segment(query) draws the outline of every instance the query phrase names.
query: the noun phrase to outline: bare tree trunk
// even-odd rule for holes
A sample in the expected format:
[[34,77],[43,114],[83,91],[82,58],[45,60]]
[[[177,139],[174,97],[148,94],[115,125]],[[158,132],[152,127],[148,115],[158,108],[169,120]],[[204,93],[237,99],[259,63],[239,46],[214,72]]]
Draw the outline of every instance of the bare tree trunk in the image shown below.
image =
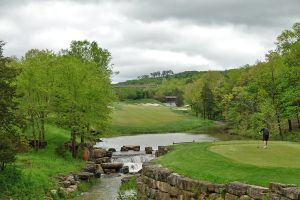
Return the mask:
[[36,124],[38,132],[38,136],[37,149],[40,149],[41,139],[41,132],[40,125],[38,121],[38,119],[36,123]]
[[32,112],[31,114],[31,118],[32,126],[32,131],[34,142],[34,148],[37,152],[38,149],[37,148],[37,140],[35,130],[35,124]]
[[74,129],[73,128],[71,132],[72,144],[72,157],[75,158],[76,156],[76,130]]
[[45,113],[43,112],[41,112],[41,127],[42,141],[45,141]]
[[288,119],[288,122],[289,132],[293,131],[292,130],[292,123],[291,119]]
[[297,115],[298,128],[300,128],[300,122],[299,115]]
[[82,145],[84,142],[84,131],[81,131],[80,137],[81,143]]

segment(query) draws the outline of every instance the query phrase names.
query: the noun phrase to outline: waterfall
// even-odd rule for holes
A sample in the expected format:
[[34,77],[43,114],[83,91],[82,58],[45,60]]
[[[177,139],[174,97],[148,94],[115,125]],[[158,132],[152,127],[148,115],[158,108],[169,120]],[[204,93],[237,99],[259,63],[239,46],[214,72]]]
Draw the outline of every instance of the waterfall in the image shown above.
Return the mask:
[[129,168],[129,172],[134,173],[135,173],[141,170],[142,168],[142,164],[145,162],[147,162],[155,158],[155,156],[151,154],[147,154],[144,152],[137,152],[139,153],[129,151],[129,152],[124,153],[120,153],[118,152],[114,153],[112,158],[112,162],[120,162],[124,164],[124,166],[128,166]]

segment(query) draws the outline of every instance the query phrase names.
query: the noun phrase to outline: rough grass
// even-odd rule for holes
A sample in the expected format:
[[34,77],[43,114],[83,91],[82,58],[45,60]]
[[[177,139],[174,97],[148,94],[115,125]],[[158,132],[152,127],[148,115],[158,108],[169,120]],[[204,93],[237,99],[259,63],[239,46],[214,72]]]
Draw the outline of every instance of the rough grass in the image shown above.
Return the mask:
[[12,196],[16,198],[13,199],[33,199],[43,199],[43,196],[49,192],[49,189],[53,189],[57,188],[54,177],[55,177],[59,174],[64,174],[72,171],[76,171],[83,167],[84,162],[80,160],[74,160],[70,156],[65,159],[59,156],[55,153],[55,149],[57,145],[61,144],[69,139],[69,132],[65,130],[52,126],[48,125],[46,128],[46,139],[48,143],[47,148],[38,151],[30,150],[29,152],[20,154],[17,156],[17,160],[15,165],[17,170],[21,172],[20,178],[16,179],[12,179],[13,183],[10,188],[6,188],[5,194],[8,196]]
[[112,120],[111,131],[105,135],[109,136],[122,135],[127,135],[143,133],[158,133],[169,132],[186,131],[194,129],[203,126],[208,125],[212,123],[211,121],[197,118],[185,112],[176,110],[162,105],[155,106],[148,104],[118,103],[115,105],[115,109],[112,115]]
[[[202,143],[180,145],[175,146],[175,150],[160,158],[157,162],[181,174],[194,178],[202,180],[206,180],[218,183],[225,183],[233,181],[238,181],[251,184],[266,186],[271,182],[292,183],[300,186],[300,168],[299,164],[300,147],[300,143],[278,142],[272,142],[268,149],[257,148],[257,141],[232,141],[230,142]],[[219,153],[212,152],[214,151]]]

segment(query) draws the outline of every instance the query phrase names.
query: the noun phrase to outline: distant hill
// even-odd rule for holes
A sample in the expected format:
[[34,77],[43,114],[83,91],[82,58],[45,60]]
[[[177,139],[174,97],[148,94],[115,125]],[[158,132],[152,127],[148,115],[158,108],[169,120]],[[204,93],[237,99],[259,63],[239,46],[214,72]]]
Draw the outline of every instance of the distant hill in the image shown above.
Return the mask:
[[120,82],[116,84],[113,85],[116,87],[155,87],[161,84],[163,80],[168,79],[166,80],[175,79],[185,79],[187,83],[188,82],[192,82],[200,76],[205,73],[207,72],[205,71],[200,71],[202,72],[196,71],[185,71],[179,73],[166,76],[153,77],[147,76],[149,75],[142,76],[139,78],[138,79],[128,80],[124,82]]

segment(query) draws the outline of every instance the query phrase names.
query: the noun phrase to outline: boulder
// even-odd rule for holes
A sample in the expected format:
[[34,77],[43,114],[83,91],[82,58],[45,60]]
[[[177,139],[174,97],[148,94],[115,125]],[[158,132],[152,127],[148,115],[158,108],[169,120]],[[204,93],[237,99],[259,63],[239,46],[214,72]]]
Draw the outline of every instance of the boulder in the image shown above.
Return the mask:
[[240,198],[238,196],[227,193],[226,192],[225,199],[226,200],[237,200]]
[[182,190],[186,190],[191,192],[196,190],[199,186],[199,182],[196,180],[190,179],[192,178],[184,177],[180,177],[178,180],[178,185],[177,183],[178,188]]
[[106,151],[105,157],[107,157],[111,158],[112,157],[112,153],[114,152],[110,151]]
[[240,198],[240,200],[252,200],[252,198],[250,196],[246,195],[242,195]]
[[102,163],[101,166],[104,170],[107,169],[116,169],[114,170],[118,171],[123,167],[123,163]]
[[77,185],[72,185],[64,190],[66,191],[64,192],[68,193],[72,193],[76,191],[77,189]]
[[109,157],[102,157],[104,158],[99,158],[95,159],[95,162],[96,164],[109,163],[111,162],[111,158]]
[[101,164],[96,164],[96,171],[101,172],[99,173],[104,174],[103,167],[102,169]]
[[75,185],[76,183],[76,181],[73,175],[70,175],[66,177],[66,180],[70,182],[72,184],[70,185]]
[[128,150],[129,149],[124,146],[122,146],[120,150],[121,152],[128,151]]
[[106,174],[115,173],[117,172],[116,169],[103,169]]
[[226,186],[224,184],[220,184],[212,183],[210,185],[209,183],[207,188],[209,192],[220,193],[222,192],[220,191],[224,191]]
[[217,193],[211,193],[210,195],[209,193],[208,199],[211,200],[216,200],[221,197],[221,195]]
[[170,194],[168,193],[159,191],[158,194],[158,199],[163,200],[170,200]]
[[105,157],[106,153],[106,150],[102,148],[97,148],[93,150],[93,156],[95,159]]
[[132,176],[126,176],[122,178],[121,181],[122,184],[127,183],[129,182]]
[[246,195],[247,193],[247,191],[249,187],[249,185],[243,183],[237,182],[232,182],[227,185],[227,189],[228,193],[238,196]]
[[95,178],[101,178],[101,174],[102,174],[100,171],[96,170],[94,174]]
[[248,195],[252,198],[255,199],[262,199],[263,197],[264,196],[268,194],[269,193],[269,189],[264,187],[250,185],[247,190]]
[[108,151],[112,152],[116,152],[116,149],[114,148],[109,148]]
[[84,170],[84,171],[92,173],[95,173],[96,169],[96,164],[93,162],[88,162],[85,167]]
[[93,177],[94,177],[94,174],[89,172],[80,172],[77,174],[80,180],[88,180]]
[[129,172],[129,167],[127,166],[123,166],[120,171],[120,172],[124,174],[128,174]]
[[158,157],[164,155],[169,152],[172,148],[168,146],[158,146],[158,149],[155,153],[156,157]]
[[288,188],[295,187],[297,186],[293,184],[284,184],[271,182],[269,185],[270,191],[275,193],[278,194],[282,195],[286,192],[284,192],[284,188]]
[[151,148],[153,147],[145,147],[145,150],[146,154],[152,154],[153,149]]
[[269,200],[281,200],[282,199],[281,196],[275,193],[270,193],[269,196]]
[[284,190],[284,192],[285,196],[289,198],[290,199],[295,200],[299,200],[300,198],[300,188],[296,187],[290,187],[282,189]]
[[160,191],[165,192],[169,192],[171,187],[171,185],[167,183],[158,181],[156,181],[156,186]]
[[138,145],[125,145],[121,147],[121,151],[131,151],[129,150],[136,151],[140,151],[140,146]]
[[71,182],[66,180],[67,181],[63,181],[62,184],[62,185],[64,188],[68,188],[71,184]]
[[180,177],[180,175],[176,173],[171,173],[173,174],[169,174],[171,175],[167,177],[167,181],[170,185],[174,186],[178,184],[178,180]]

